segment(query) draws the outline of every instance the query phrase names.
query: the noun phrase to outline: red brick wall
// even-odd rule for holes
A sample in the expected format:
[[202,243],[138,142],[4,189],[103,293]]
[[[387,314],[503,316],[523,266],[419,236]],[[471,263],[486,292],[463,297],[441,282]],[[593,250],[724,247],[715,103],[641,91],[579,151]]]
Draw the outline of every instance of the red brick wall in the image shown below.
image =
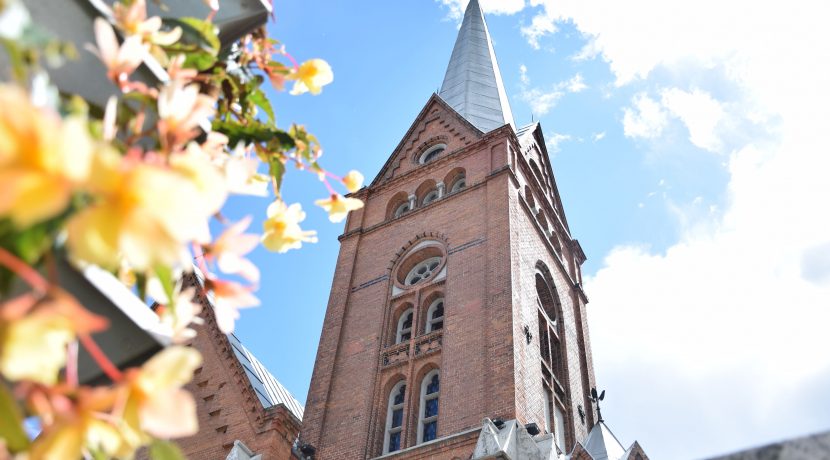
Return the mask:
[[299,431],[300,422],[282,405],[265,410],[249,385],[243,369],[234,355],[229,341],[218,329],[214,319],[203,298],[205,324],[197,328],[198,334],[193,344],[203,355],[203,364],[196,372],[194,379],[186,388],[196,399],[200,430],[197,435],[177,441],[188,458],[195,460],[208,459],[224,459],[230,451],[235,440],[240,440],[256,453],[263,455],[263,460],[286,460],[291,458],[291,446]]
[[[438,438],[480,427],[484,417],[542,422],[541,382],[538,343],[526,344],[523,326],[536,331],[534,268],[539,259],[550,267],[562,304],[568,354],[569,427],[579,439],[586,434],[576,415],[576,405],[584,404],[590,370],[583,370],[587,348],[581,340],[577,324],[584,321],[584,309],[575,304],[585,301],[575,284],[578,274],[569,254],[556,254],[520,198],[528,169],[511,127],[503,127],[482,136],[441,101],[433,96],[373,184],[356,195],[367,203],[364,209],[351,214],[344,233],[307,402],[301,439],[317,448],[318,460],[374,458],[382,452],[389,391],[401,378],[407,382],[403,448],[416,446],[421,378],[434,367],[441,370],[441,384]],[[446,257],[446,277],[400,293],[395,287],[396,266],[408,256],[407,250],[424,241],[432,241]],[[424,191],[424,183],[443,181],[458,168],[465,169],[467,188],[395,219],[389,219],[390,200]],[[458,445],[441,441],[390,456],[396,458],[469,458],[478,434]],[[427,305],[437,292],[445,296],[444,329],[440,332],[423,335]],[[407,344],[393,345],[394,327],[406,304],[416,307],[413,337]],[[437,142],[448,144],[446,154],[426,165],[416,165],[417,154]],[[537,183],[537,203],[548,199],[551,217],[559,207],[554,184],[543,192]],[[560,222],[563,244],[571,239]]]

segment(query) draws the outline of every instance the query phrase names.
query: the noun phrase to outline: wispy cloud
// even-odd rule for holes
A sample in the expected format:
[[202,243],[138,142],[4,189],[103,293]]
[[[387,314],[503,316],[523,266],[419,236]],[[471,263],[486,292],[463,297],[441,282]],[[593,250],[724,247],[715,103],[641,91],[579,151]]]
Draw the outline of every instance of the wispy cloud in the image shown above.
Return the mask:
[[603,132],[593,133],[591,137],[592,137],[593,142],[597,142],[605,138],[606,137],[606,133],[605,131],[601,131]]
[[522,89],[520,94],[520,98],[529,104],[534,114],[538,116],[544,116],[557,105],[558,101],[568,93],[577,93],[583,91],[588,88],[581,74],[577,73],[570,79],[557,83],[548,89],[536,87],[531,87],[531,81],[528,75],[528,69],[523,63],[520,67],[520,80],[522,84]]

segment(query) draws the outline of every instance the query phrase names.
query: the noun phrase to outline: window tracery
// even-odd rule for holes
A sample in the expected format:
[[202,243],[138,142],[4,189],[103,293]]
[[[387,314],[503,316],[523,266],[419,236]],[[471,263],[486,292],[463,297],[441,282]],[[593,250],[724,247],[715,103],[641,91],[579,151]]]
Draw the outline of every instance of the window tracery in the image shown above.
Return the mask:
[[390,393],[388,404],[386,427],[384,441],[384,453],[394,452],[400,450],[402,446],[403,423],[404,417],[404,404],[406,388],[405,380],[395,385]]
[[440,381],[439,371],[436,369],[427,374],[422,381],[421,390],[421,401],[419,414],[418,443],[427,442],[431,441],[437,438],[437,426],[439,407]]

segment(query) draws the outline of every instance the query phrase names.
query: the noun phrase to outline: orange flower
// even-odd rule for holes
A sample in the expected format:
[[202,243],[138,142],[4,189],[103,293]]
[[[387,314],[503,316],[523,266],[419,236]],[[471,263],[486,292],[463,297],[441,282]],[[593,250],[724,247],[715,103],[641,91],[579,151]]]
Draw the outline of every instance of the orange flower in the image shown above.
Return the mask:
[[54,420],[45,426],[43,432],[35,439],[28,457],[32,460],[75,459],[83,457],[85,452],[92,452],[107,458],[131,458],[134,451],[138,446],[130,443],[123,430],[109,414],[117,400],[117,392],[105,387],[90,388],[80,387],[72,401],[62,394],[56,393],[47,395],[51,407],[39,409],[48,409],[50,413],[40,413],[41,417]]
[[188,262],[185,245],[192,241],[207,244],[210,240],[208,219],[221,208],[225,198],[223,179],[215,167],[204,154],[196,149],[171,157],[171,167],[133,162],[110,151],[101,152],[96,158],[89,187],[97,199],[93,205],[74,215],[67,225],[68,233],[67,244],[74,257],[112,269],[119,267],[123,257],[130,266],[139,271],[144,271],[158,264],[170,266]]
[[181,388],[192,379],[195,369],[201,365],[202,357],[195,349],[183,346],[171,346],[166,348],[145,363],[141,369],[133,369],[127,373],[125,382],[119,390],[126,393],[123,417],[125,424],[125,431],[132,430],[128,435],[138,445],[148,442],[147,435],[162,438],[180,438],[198,433],[198,422],[195,402],[191,394]]
[[218,326],[223,333],[228,334],[233,332],[235,320],[240,317],[238,309],[258,306],[260,303],[259,299],[252,294],[252,288],[244,286],[238,283],[209,277],[206,285],[213,291],[213,306]]
[[149,45],[142,43],[141,37],[136,35],[130,35],[126,37],[123,43],[119,45],[113,28],[105,19],[97,17],[94,24],[97,48],[90,46],[86,47],[97,56],[104,64],[108,71],[108,77],[114,82],[121,85],[127,81],[130,74],[140,65],[149,49]]
[[256,265],[243,256],[252,251],[260,243],[260,236],[255,234],[248,234],[244,233],[251,223],[251,217],[249,216],[227,228],[208,248],[205,257],[208,261],[215,261],[222,272],[229,274],[237,274],[253,283],[259,283],[260,273]]
[[357,192],[362,186],[363,181],[364,177],[360,172],[353,170],[343,177],[343,182],[349,192],[352,193]]
[[159,129],[161,136],[167,140],[169,149],[182,144],[195,136],[200,123],[206,120],[215,113],[215,99],[199,92],[199,86],[195,84],[187,84],[182,80],[174,80],[162,88],[158,97]]
[[0,106],[5,108],[0,113],[0,180],[3,190],[0,194],[0,217],[8,217],[19,227],[25,227],[58,215],[66,209],[73,192],[85,183],[89,176],[93,147],[87,128],[86,120],[77,116],[70,117],[63,121],[56,114],[41,110],[33,106],[25,92],[16,87],[0,85]]
[[106,319],[91,313],[85,309],[70,295],[58,289],[54,289],[41,299],[30,293],[0,304],[0,371],[10,381],[30,380],[50,385],[57,381],[58,373],[66,365],[66,346],[80,334],[87,334],[103,330],[107,325]]

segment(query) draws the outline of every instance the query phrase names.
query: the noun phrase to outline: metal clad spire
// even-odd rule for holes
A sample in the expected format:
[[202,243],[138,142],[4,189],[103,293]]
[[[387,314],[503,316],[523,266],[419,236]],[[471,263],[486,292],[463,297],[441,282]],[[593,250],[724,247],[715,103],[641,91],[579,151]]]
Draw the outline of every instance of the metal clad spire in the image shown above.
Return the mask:
[[478,0],[471,0],[468,4],[439,95],[445,101],[471,123],[485,133],[508,123],[514,125],[512,114],[503,84],[489,32]]

